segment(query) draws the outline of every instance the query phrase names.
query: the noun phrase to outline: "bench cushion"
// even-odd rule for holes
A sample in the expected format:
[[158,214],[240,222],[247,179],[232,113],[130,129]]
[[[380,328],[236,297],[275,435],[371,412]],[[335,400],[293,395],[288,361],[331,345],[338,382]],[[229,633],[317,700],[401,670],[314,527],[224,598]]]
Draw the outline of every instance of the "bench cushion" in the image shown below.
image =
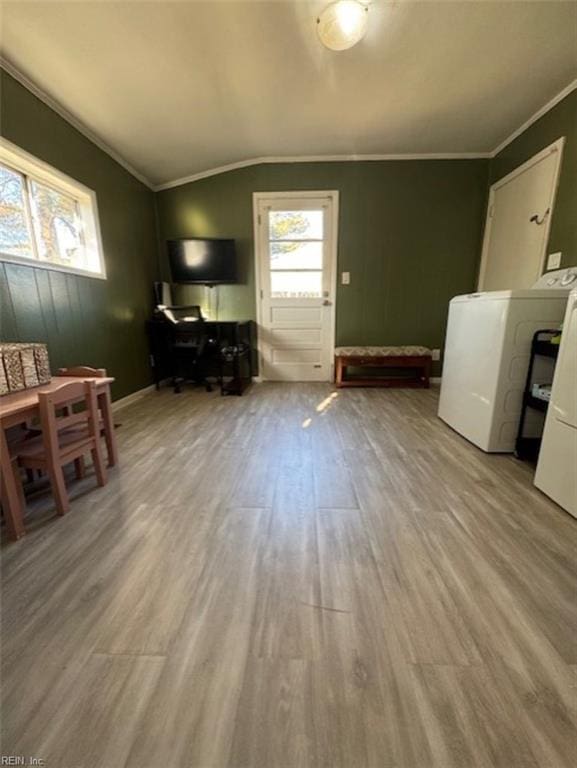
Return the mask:
[[355,346],[337,347],[335,350],[335,357],[431,357],[431,350],[423,346],[410,345],[408,346]]

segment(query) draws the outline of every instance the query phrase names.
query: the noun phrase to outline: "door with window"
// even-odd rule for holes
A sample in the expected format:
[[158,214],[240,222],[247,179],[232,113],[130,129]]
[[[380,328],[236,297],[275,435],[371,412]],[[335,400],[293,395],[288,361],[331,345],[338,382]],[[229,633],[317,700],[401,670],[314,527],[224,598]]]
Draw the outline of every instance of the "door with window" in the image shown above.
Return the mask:
[[254,194],[255,212],[258,322],[259,326],[259,346],[262,377],[268,380],[295,381],[330,381],[333,376],[337,214],[338,192],[300,193]]

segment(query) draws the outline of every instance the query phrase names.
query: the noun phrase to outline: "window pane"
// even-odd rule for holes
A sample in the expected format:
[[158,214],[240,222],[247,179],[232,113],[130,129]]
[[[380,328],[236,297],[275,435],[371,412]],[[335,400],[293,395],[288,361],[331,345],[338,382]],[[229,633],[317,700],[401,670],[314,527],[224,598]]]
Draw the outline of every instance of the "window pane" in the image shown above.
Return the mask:
[[77,202],[71,197],[36,181],[30,181],[35,230],[39,259],[59,264],[83,268],[83,250],[80,221]]
[[307,269],[318,270],[322,269],[323,246],[322,242],[277,241],[270,243],[270,266],[271,270],[276,270],[280,269],[284,270]]
[[7,256],[34,258],[26,217],[24,179],[20,174],[0,165],[0,252]]
[[315,298],[322,296],[322,271],[317,271],[295,272],[271,271],[270,275],[271,279],[271,297],[276,298]]
[[286,211],[269,211],[269,240],[282,240],[323,239],[323,210],[288,210]]

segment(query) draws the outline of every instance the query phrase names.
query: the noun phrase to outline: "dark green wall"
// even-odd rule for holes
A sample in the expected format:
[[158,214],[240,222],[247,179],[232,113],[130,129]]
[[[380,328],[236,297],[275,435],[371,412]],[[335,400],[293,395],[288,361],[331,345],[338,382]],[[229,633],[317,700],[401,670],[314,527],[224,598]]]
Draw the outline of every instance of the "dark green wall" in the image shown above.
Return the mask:
[[577,91],[574,91],[543,116],[506,147],[490,163],[490,183],[497,181],[562,136],[566,137],[555,205],[551,224],[548,253],[559,251],[563,252],[562,267],[577,265]]
[[[237,240],[242,266],[243,284],[221,288],[221,317],[255,317],[252,195],[253,191],[340,190],[338,270],[351,272],[351,285],[337,287],[337,344],[400,344],[417,343],[439,348],[443,343],[449,298],[475,288],[487,188],[488,160],[428,161],[386,161],[260,165],[215,176],[159,193],[157,197],[161,240],[190,236],[230,236]],[[188,289],[188,297],[203,296],[197,289]]]
[[[0,337],[5,340],[44,340],[48,343],[53,367],[78,363],[107,367],[117,378],[114,394],[118,398],[150,383],[144,324],[150,309],[151,284],[160,272],[168,279],[164,248],[158,265],[158,244],[178,236],[230,236],[237,240],[241,266],[241,284],[220,287],[220,318],[255,318],[252,192],[339,189],[340,197],[338,272],[351,272],[351,285],[337,287],[337,343],[423,343],[435,348],[443,344],[449,298],[475,288],[488,185],[564,134],[567,138],[548,251],[562,250],[564,266],[577,263],[577,91],[562,101],[492,160],[349,162],[262,165],[225,173],[156,194],[158,224],[156,228],[154,194],[16,81],[0,69],[1,135],[96,191],[108,279],[104,281],[42,269],[0,263]],[[205,303],[202,289],[183,289],[180,299]]]
[[84,136],[6,73],[0,70],[1,133],[4,137],[96,191],[107,274],[107,280],[76,276],[52,270],[0,263],[0,339],[7,341],[44,341],[48,344],[52,370],[65,365],[82,364],[104,367],[117,379],[112,394],[116,399],[145,386],[151,381],[144,327],[151,305],[151,287],[158,274],[158,254],[156,232],[154,194]]

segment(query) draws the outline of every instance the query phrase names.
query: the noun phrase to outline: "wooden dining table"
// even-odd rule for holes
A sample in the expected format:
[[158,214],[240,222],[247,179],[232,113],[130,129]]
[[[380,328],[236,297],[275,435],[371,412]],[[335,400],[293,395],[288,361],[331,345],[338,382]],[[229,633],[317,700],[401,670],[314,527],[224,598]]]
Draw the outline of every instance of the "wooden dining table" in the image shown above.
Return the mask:
[[[2,477],[2,500],[6,524],[9,537],[15,541],[24,535],[24,511],[18,486],[20,481],[17,475],[18,468],[11,459],[6,435],[6,431],[11,427],[27,423],[39,417],[39,392],[48,392],[68,383],[78,383],[79,377],[59,376],[51,378],[50,383],[6,395],[0,397],[0,470]],[[82,381],[93,381],[96,386],[98,405],[103,423],[108,456],[108,466],[117,465],[118,458],[111,404],[110,384],[115,380],[111,377],[83,377]]]

